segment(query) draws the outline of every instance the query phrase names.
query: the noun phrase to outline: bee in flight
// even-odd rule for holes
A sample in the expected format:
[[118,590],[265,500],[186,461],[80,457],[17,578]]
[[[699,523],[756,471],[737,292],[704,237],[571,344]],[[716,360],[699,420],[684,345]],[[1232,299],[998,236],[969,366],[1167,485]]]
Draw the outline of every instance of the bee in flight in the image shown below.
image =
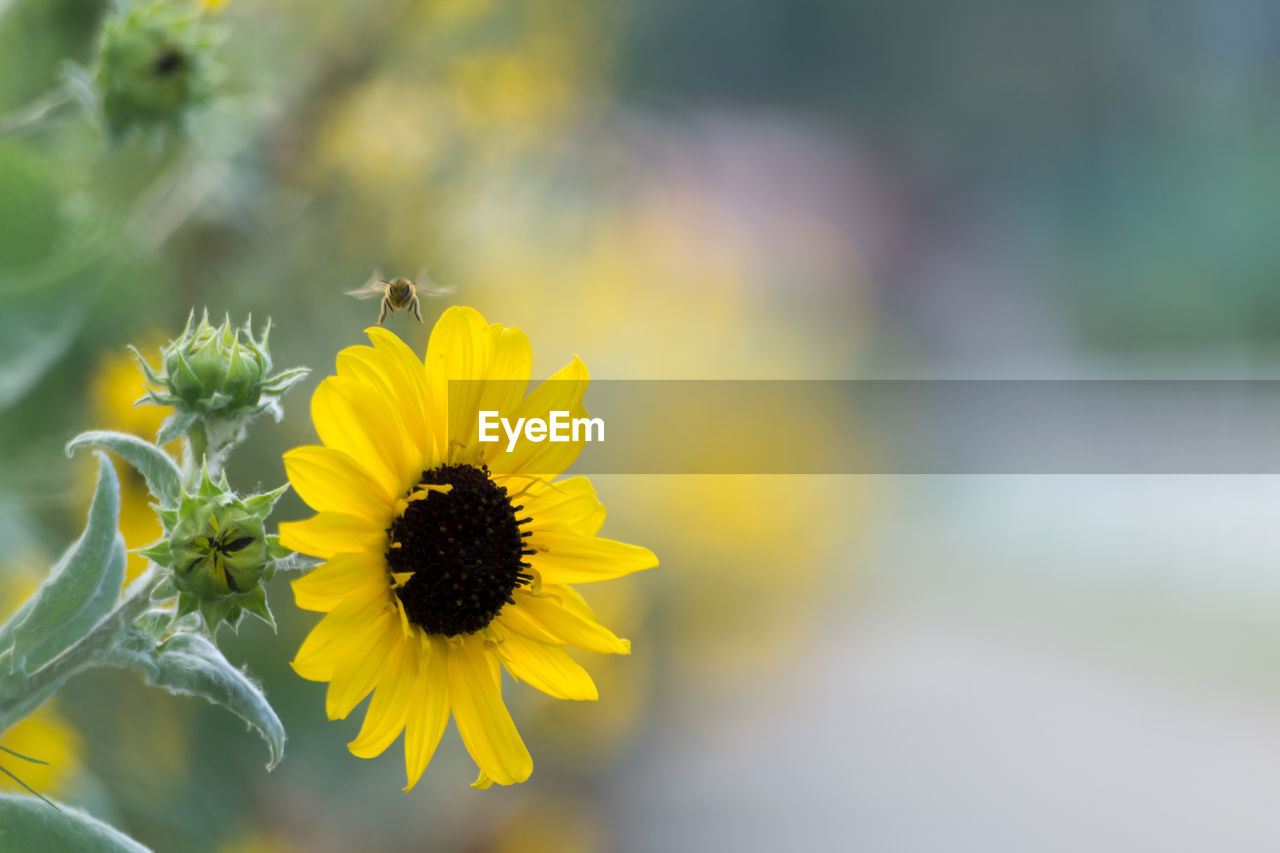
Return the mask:
[[346,295],[362,299],[381,297],[381,308],[377,324],[381,325],[389,313],[394,313],[398,308],[410,311],[419,323],[423,323],[419,305],[419,292],[431,296],[442,296],[452,292],[452,287],[442,287],[431,282],[424,271],[418,275],[419,282],[401,276],[390,280],[383,279],[380,271],[375,270],[373,274],[365,284],[354,290],[346,291]]

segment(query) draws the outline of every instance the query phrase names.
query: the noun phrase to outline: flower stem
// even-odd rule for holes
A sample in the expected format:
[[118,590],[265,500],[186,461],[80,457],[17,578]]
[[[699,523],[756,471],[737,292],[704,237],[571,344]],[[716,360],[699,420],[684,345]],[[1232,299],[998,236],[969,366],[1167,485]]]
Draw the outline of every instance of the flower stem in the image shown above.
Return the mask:
[[21,694],[0,701],[0,733],[35,710],[46,701],[71,677],[105,661],[116,641],[127,626],[150,605],[150,594],[162,578],[160,570],[154,564],[130,585],[116,607],[85,635],[30,675]]
[[72,93],[64,86],[55,89],[4,117],[0,118],[0,137],[24,130],[39,122],[56,109],[72,100]]
[[209,461],[209,436],[203,418],[196,420],[186,432],[188,457],[185,461],[183,474],[184,480],[188,485],[193,487],[198,482],[202,468]]

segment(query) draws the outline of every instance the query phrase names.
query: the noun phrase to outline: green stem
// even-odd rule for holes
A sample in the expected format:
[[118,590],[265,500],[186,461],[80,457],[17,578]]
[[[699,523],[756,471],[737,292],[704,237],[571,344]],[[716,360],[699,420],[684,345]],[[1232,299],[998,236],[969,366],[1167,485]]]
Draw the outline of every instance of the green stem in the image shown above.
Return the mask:
[[153,564],[146,572],[131,584],[117,606],[87,634],[30,675],[21,694],[0,701],[0,733],[35,710],[52,696],[65,682],[78,673],[103,663],[122,631],[149,606],[151,593],[163,577],[160,570]]
[[203,416],[187,430],[188,454],[184,461],[183,478],[189,489],[193,490],[198,486],[203,469],[207,468],[210,478],[216,480],[222,473],[226,459],[231,449],[244,439],[243,423],[240,419]]
[[0,119],[0,136],[8,135],[25,129],[39,122],[56,109],[72,100],[72,93],[65,87],[59,87],[21,108]]
[[188,429],[185,434],[188,442],[186,459],[184,461],[183,479],[189,489],[193,489],[198,484],[202,468],[209,456],[209,438],[204,419],[196,420]]

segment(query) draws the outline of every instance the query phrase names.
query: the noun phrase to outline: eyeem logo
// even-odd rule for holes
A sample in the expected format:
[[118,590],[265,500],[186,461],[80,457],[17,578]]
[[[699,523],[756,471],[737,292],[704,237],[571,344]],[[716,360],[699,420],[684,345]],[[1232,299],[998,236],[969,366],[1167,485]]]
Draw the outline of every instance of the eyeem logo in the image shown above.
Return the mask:
[[536,443],[548,440],[554,443],[580,442],[604,442],[604,421],[600,418],[571,418],[569,411],[551,411],[549,420],[538,418],[517,418],[514,424],[495,410],[479,411],[479,442],[490,443],[502,440],[498,432],[499,425],[507,438],[506,452],[513,452],[522,433],[528,441]]

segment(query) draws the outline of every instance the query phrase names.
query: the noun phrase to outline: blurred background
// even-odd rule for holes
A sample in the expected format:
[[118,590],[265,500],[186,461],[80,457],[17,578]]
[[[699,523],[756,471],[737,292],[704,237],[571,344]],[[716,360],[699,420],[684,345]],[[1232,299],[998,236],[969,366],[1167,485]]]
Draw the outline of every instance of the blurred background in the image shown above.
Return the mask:
[[[285,400],[284,422],[260,421],[231,464],[232,484],[246,490],[283,482],[282,451],[314,440],[306,400],[340,348],[361,342],[377,306],[343,297],[375,268],[410,277],[423,267],[457,294],[424,303],[425,327],[398,313],[388,325],[420,351],[436,314],[456,301],[530,333],[539,377],[580,353],[597,378],[1280,378],[1280,102],[1280,8],[1264,0],[982,0],[961,4],[841,0],[537,0],[228,0],[210,18],[224,33],[220,94],[180,141],[110,145],[74,107],[0,141],[0,592],[11,609],[82,526],[93,466],[61,454],[72,434],[95,426],[152,434],[164,412],[131,406],[142,386],[124,345],[155,352],[195,307],[272,320],[276,363],[313,367],[313,377]],[[361,719],[325,721],[322,684],[303,682],[287,665],[317,615],[298,611],[282,579],[271,588],[280,634],[251,622],[219,644],[262,680],[290,735],[285,762],[268,776],[263,745],[224,710],[147,689],[125,672],[90,672],[4,738],[4,745],[54,762],[34,786],[89,809],[160,851],[940,850],[1255,850],[1280,848],[1280,823],[1269,781],[1280,756],[1280,482],[1270,477],[595,477],[610,516],[603,534],[653,547],[660,569],[584,592],[606,622],[635,643],[629,659],[582,655],[602,698],[582,706],[506,690],[537,767],[525,786],[480,792],[452,726],[422,783],[406,796],[400,747],[368,762],[345,751]],[[0,116],[55,87],[62,59],[88,62],[105,3],[88,0],[0,0]],[[125,476],[124,531],[132,548],[156,535],[140,483]],[[308,514],[291,495],[276,519]],[[830,442],[858,440],[833,422]]]

